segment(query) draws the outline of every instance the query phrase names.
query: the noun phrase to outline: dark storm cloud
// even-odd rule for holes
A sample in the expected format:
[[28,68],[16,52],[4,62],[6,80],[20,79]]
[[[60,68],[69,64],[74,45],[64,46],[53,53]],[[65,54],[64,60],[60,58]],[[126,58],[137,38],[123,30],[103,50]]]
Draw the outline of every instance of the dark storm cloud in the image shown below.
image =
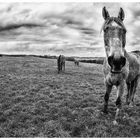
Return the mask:
[[4,27],[0,26],[0,32],[3,31],[10,30],[22,27],[32,28],[33,27],[37,27],[42,26],[35,23],[22,23],[20,24],[14,24],[8,25]]

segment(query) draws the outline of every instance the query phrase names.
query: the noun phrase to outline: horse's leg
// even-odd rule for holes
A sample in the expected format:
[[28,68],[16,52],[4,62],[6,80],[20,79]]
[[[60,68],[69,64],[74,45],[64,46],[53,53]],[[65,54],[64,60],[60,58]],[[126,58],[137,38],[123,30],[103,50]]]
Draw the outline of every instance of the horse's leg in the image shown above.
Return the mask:
[[64,72],[65,70],[65,61],[64,63]]
[[[132,98],[135,86],[135,79],[132,81],[131,82],[129,86],[130,86],[129,89],[130,87],[129,91],[129,95],[127,103],[129,106],[130,102],[132,103]],[[132,105],[133,104],[131,104],[131,105]]]
[[62,72],[64,70],[64,66],[62,61]]
[[59,74],[61,71],[61,63],[59,61]]
[[134,79],[133,83],[133,87],[132,92],[130,98],[130,100],[133,106],[134,103],[134,97],[138,83],[138,76]]
[[62,71],[64,71],[64,63],[62,61]]
[[117,123],[117,121],[120,109],[121,109],[121,98],[124,92],[124,85],[125,85],[124,81],[118,86],[117,87],[117,96],[116,105],[117,107],[115,116],[115,120],[113,122],[115,126]]
[[126,104],[129,105],[130,101],[130,93],[131,83],[126,83],[127,85],[127,93],[126,100]]
[[104,110],[103,111],[104,113],[108,113],[107,108],[108,110],[108,104],[109,96],[111,92],[112,88],[112,85],[108,85],[106,82],[106,92],[104,98]]
[[62,71],[62,61],[60,64],[60,71]]
[[58,74],[60,70],[60,66],[58,61]]
[[64,64],[63,62],[62,66],[63,72],[64,70]]

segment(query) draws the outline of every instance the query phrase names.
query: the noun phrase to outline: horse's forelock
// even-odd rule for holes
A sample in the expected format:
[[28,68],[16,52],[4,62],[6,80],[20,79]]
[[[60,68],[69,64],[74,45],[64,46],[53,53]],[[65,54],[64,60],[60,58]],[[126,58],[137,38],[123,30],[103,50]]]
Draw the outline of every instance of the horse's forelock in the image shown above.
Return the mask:
[[123,23],[119,18],[115,18],[114,21],[126,31],[127,31]]
[[105,31],[105,29],[108,25],[109,24],[114,21],[115,22],[120,26],[121,26],[123,30],[127,31],[123,23],[119,18],[115,17],[111,17],[109,18],[104,22],[100,31],[101,34],[104,29]]

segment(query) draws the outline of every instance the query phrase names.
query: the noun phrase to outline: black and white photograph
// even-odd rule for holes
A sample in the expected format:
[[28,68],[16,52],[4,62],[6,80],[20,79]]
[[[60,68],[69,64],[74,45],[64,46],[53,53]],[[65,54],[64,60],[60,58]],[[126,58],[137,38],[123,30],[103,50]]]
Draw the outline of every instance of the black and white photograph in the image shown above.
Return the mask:
[[0,1],[0,137],[3,138],[123,138],[136,138],[140,137],[140,62],[140,2],[115,2],[110,2],[50,2],[36,2],[32,1],[26,2],[22,1],[16,2],[8,2]]

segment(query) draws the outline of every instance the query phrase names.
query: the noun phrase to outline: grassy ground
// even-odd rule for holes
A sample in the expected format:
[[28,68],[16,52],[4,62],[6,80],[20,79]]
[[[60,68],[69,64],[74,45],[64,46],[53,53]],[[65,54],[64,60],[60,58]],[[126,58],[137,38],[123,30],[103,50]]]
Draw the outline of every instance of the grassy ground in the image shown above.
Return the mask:
[[30,57],[23,57],[19,58],[9,57],[2,57],[0,60],[0,136],[3,137],[140,137],[140,94],[137,93],[140,89],[139,85],[135,98],[135,106],[131,108],[124,105],[125,101],[125,93],[123,99],[123,107],[119,119],[119,126],[114,126],[112,122],[114,118],[115,110],[116,109],[115,104],[116,95],[114,88],[110,97],[109,106],[109,114],[106,115],[102,113],[103,103],[103,99],[105,91],[105,87],[103,82],[102,65],[92,64],[80,63],[80,67],[75,67],[73,62],[66,62],[66,72],[59,74],[57,74],[56,60]]

